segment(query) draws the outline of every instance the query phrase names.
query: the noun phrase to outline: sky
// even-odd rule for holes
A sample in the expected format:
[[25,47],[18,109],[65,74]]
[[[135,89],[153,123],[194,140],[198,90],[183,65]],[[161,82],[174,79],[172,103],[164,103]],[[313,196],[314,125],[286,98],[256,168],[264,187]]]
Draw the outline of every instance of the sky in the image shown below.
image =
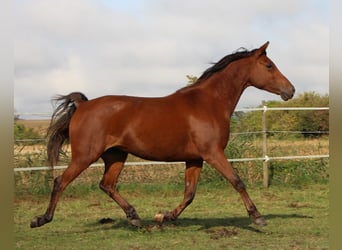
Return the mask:
[[[313,0],[294,0],[280,1],[258,0],[173,0],[132,0],[128,1],[106,0],[15,0],[14,5],[15,29],[14,60],[15,64],[14,81],[14,108],[16,113],[51,113],[53,108],[50,99],[58,94],[67,94],[73,91],[81,91],[90,99],[105,95],[166,96],[187,84],[186,75],[200,76],[211,64],[242,47],[249,49],[258,48],[267,41],[271,41],[267,53],[281,71],[296,87],[296,93],[314,91],[321,94],[329,94],[329,1]],[[250,87],[243,94],[237,107],[254,107],[260,104],[262,100],[282,100],[279,96]]]

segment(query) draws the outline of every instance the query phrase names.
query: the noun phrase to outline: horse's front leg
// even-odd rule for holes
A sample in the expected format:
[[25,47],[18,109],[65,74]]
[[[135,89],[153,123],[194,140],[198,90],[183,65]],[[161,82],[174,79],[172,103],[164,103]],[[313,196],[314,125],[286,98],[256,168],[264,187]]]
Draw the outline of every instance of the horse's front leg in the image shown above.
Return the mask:
[[201,160],[197,160],[199,161],[192,161],[186,162],[185,179],[185,188],[183,201],[171,212],[161,213],[161,212],[157,214],[156,213],[155,220],[161,223],[164,221],[169,221],[176,220],[178,217],[183,211],[193,200],[195,196],[197,185],[198,180],[202,167],[203,161]]
[[267,224],[263,216],[260,214],[247,192],[244,184],[240,178],[235,172],[233,168],[226,158],[223,151],[218,151],[217,153],[211,154],[209,158],[205,160],[210,164],[222,174],[233,186],[240,194],[245,206],[248,213],[250,217],[252,217],[254,223],[258,225],[263,226]]

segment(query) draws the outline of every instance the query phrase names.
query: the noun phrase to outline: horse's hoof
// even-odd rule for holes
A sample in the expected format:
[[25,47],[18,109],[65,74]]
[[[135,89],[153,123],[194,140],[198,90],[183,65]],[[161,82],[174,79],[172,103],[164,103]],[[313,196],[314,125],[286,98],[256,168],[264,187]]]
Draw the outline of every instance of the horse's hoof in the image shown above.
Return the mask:
[[38,216],[34,218],[31,222],[30,227],[32,228],[39,227],[45,224],[46,222],[47,224],[45,217],[43,216]]
[[131,219],[130,222],[131,225],[135,227],[139,228],[143,227],[141,225],[141,223],[140,219]]
[[32,228],[39,227],[38,220],[39,219],[35,218],[31,221],[30,226]]
[[259,226],[266,226],[267,224],[267,223],[264,217],[262,216],[260,216],[254,219],[254,223]]
[[155,218],[155,221],[159,222],[157,223],[162,223],[164,219],[164,214],[160,213],[159,213],[157,214],[156,214],[154,218]]

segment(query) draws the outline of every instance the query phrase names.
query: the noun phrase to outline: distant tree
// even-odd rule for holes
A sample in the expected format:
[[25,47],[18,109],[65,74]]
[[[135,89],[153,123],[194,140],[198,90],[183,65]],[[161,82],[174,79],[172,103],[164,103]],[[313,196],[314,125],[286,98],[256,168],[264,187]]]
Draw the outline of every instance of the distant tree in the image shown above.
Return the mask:
[[186,75],[186,77],[188,80],[188,84],[186,85],[191,85],[195,83],[198,79],[198,77],[191,75]]

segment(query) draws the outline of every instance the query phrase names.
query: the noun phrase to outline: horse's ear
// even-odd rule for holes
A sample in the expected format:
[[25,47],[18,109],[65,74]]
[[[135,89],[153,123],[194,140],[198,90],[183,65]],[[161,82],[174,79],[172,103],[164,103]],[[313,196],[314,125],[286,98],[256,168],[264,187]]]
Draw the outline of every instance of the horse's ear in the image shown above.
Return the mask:
[[266,54],[266,50],[269,44],[269,41],[268,41],[258,49],[257,50],[255,54],[256,56],[260,56],[261,55]]

